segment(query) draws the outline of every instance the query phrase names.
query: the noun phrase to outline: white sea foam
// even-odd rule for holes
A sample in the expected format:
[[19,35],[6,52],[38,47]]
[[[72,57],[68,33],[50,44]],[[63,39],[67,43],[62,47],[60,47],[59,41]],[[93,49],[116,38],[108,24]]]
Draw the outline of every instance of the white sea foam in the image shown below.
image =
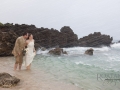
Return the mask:
[[85,65],[92,66],[91,64],[87,64],[81,61],[77,62],[74,63],[77,65],[81,64]]
[[[71,48],[63,48],[64,51],[67,51],[68,55],[77,55],[84,54],[84,52],[88,49],[93,48],[95,52],[96,51],[103,51],[101,52],[112,50],[108,47],[103,47],[99,48],[89,47],[73,47]],[[37,54],[48,54],[49,50],[43,51],[40,49],[37,51]]]
[[106,52],[111,50],[110,47],[103,47],[99,48],[89,47],[74,47],[72,48],[62,48],[69,53],[67,54],[70,55],[79,55],[84,54],[87,49],[93,48],[95,50],[93,51]]
[[82,64],[84,63],[81,61],[78,62],[75,62],[77,65]]
[[116,49],[120,49],[120,43],[114,43],[116,44],[112,44],[111,47]]
[[[88,56],[84,55],[84,52],[88,49],[92,47],[77,47],[67,48],[63,48],[64,51],[67,51],[68,55],[62,55],[57,58],[59,59],[63,59],[64,57],[67,61],[68,58],[68,60],[72,60],[72,62],[73,62],[77,65],[81,64],[86,65],[92,66],[92,65],[102,68],[107,69],[109,66],[113,68],[111,69],[116,69],[119,67],[116,67],[116,63],[120,62],[120,55],[117,54],[119,54],[118,51],[119,49],[117,50],[115,49],[120,47],[120,44],[114,44],[110,46],[112,47],[111,48],[109,47],[103,46],[105,47],[97,48],[93,48],[94,50],[94,54],[91,58],[91,56]],[[50,49],[45,51],[39,50],[38,49],[37,54],[39,54],[47,56],[50,54],[48,54],[49,50],[54,49],[52,48]],[[53,58],[54,60],[54,55]],[[69,57],[66,57],[67,56]]]
[[101,52],[112,50],[108,47],[104,46],[105,47],[97,48],[92,48],[97,51],[103,51]]

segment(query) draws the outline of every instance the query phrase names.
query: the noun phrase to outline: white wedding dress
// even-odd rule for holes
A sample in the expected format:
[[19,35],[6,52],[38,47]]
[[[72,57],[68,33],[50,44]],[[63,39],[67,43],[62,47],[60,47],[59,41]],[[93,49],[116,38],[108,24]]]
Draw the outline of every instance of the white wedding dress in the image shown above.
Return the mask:
[[27,51],[25,57],[25,65],[26,67],[30,65],[32,63],[33,59],[36,54],[34,51],[33,53],[34,49],[34,41],[30,41],[27,46]]

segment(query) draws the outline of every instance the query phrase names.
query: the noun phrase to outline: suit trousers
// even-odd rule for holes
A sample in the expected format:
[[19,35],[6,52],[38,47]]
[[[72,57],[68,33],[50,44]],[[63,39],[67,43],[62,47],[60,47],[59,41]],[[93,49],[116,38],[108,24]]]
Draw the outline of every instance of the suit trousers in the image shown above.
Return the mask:
[[16,62],[15,60],[15,64],[17,64],[21,65],[23,62],[23,54],[22,53],[19,55],[15,56]]

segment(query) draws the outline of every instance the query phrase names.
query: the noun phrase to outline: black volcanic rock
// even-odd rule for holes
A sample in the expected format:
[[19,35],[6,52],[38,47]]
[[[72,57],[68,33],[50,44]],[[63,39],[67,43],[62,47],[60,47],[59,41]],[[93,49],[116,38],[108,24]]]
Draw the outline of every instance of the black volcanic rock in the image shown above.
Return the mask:
[[78,38],[76,34],[75,35],[73,31],[70,27],[64,26],[66,27],[61,28],[60,33],[58,30],[51,28],[51,29],[40,27],[42,28],[37,28],[33,25],[29,25],[23,24],[21,25],[17,24],[13,25],[12,23],[7,23],[0,26],[0,56],[8,56],[12,55],[11,53],[14,46],[15,42],[17,38],[17,37],[21,36],[23,32],[25,32],[32,33],[34,37],[35,41],[35,47],[36,49],[42,47],[49,48],[59,46],[61,48],[65,47],[69,47],[78,46]]
[[65,50],[64,52],[62,48],[56,48],[51,50],[50,49],[49,53],[55,55],[67,54],[67,52]]
[[60,29],[60,31],[57,30],[52,28],[50,29],[42,27],[41,28],[37,28],[33,25],[29,25],[23,24],[21,25],[17,24],[13,25],[13,23],[7,23],[5,24],[0,24],[0,56],[8,56],[12,55],[11,53],[14,46],[15,42],[17,38],[17,37],[21,36],[23,32],[25,32],[32,33],[34,37],[35,41],[35,48],[37,49],[41,47],[49,48],[59,46],[60,48],[67,47],[81,46],[86,47],[98,47],[102,45],[108,46],[110,45],[112,41],[112,37],[111,37],[108,35],[101,35],[101,33],[100,32],[92,34],[89,34],[89,35],[79,39],[78,41],[78,37],[69,26],[65,26]]
[[0,73],[0,86],[4,88],[10,88],[16,85],[20,82],[20,79],[19,79],[14,76],[9,75],[11,74],[5,73]]
[[93,55],[93,51],[94,51],[91,47],[89,50],[88,48],[85,52],[85,54],[89,55]]
[[0,33],[0,56],[7,56],[11,55],[11,52],[13,48],[15,41],[18,36],[11,30],[7,32],[4,32]]
[[65,27],[62,27],[60,31],[63,33],[69,33],[74,34],[73,30],[68,26],[63,26]]
[[75,34],[74,33],[72,29],[68,26],[63,26],[65,27],[62,27],[60,31],[61,31],[62,34],[65,34],[66,39],[65,37],[65,39],[67,43],[64,47],[78,46],[78,36]]
[[99,32],[94,32],[94,34],[89,34],[89,35],[79,39],[79,46],[86,47],[99,47],[103,45],[106,46],[110,46],[110,45],[112,42],[113,38],[108,35],[103,35]]

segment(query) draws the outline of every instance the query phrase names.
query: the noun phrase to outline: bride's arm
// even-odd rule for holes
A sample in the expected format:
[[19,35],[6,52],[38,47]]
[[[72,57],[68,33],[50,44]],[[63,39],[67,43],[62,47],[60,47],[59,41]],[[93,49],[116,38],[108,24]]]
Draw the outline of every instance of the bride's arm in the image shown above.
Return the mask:
[[34,48],[33,52],[36,52],[35,47]]
[[[36,51],[34,46],[33,52],[37,52]],[[34,39],[34,43],[35,45],[35,41]]]

